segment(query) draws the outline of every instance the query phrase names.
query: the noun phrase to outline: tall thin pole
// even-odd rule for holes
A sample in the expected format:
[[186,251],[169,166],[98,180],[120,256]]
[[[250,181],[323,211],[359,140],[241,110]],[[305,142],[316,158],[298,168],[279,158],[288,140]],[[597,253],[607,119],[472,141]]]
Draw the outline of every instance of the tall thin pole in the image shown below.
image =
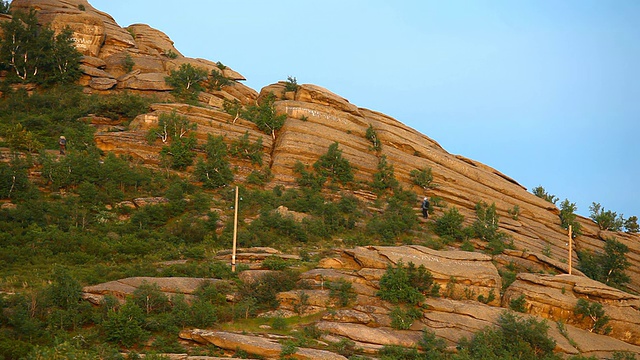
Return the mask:
[[569,271],[570,276],[572,273],[572,227],[573,226],[569,225],[568,233],[569,239],[568,259]]
[[234,217],[234,230],[233,235],[232,258],[232,272],[236,272],[236,254],[237,238],[237,234],[238,212],[238,186],[236,186],[235,189],[235,194]]

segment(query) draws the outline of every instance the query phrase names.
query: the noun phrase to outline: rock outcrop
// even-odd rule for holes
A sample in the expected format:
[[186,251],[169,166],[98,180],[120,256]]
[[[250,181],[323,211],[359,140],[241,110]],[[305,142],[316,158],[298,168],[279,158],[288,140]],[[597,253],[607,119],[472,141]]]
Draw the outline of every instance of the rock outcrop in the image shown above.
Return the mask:
[[509,302],[518,297],[524,296],[527,312],[555,321],[560,321],[586,329],[591,330],[594,322],[589,318],[574,313],[579,299],[601,304],[605,313],[610,319],[606,326],[612,327],[609,335],[632,344],[640,345],[640,297],[621,291],[585,277],[565,274],[555,276],[525,273],[517,275],[517,280],[508,288],[503,297],[503,306],[508,307]]

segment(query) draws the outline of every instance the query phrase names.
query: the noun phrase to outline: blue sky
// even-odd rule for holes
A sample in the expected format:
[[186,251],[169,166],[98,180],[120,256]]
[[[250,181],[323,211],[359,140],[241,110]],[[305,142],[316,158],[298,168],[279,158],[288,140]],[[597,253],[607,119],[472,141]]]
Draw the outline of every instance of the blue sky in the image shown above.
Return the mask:
[[448,151],[482,162],[510,176],[530,190],[539,185],[562,200],[575,202],[581,215],[588,216],[591,202],[599,202],[604,208],[622,214],[640,216],[640,193],[636,186],[640,173],[640,146],[637,140],[640,128],[640,2],[633,0],[599,1],[581,0],[493,1],[325,0],[321,1],[197,0],[178,2],[166,0],[89,0],[94,7],[111,14],[121,27],[143,22],[166,33],[185,56],[220,61],[247,77],[246,84],[255,90],[293,75],[299,82],[320,85],[360,106],[382,112],[410,126],[440,143]]

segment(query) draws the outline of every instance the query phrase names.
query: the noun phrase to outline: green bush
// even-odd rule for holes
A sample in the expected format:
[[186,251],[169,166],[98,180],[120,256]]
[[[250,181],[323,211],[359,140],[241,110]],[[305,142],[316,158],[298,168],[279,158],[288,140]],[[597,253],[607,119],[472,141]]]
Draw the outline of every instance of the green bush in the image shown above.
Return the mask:
[[381,142],[378,137],[377,133],[374,128],[372,124],[370,124],[366,131],[365,135],[366,139],[370,141],[372,144],[372,149],[376,151],[377,152],[381,151]]
[[332,282],[328,282],[324,285],[329,289],[329,297],[337,301],[338,306],[343,307],[347,306],[357,298],[357,296],[353,290],[352,283],[347,281],[343,279],[341,279]]
[[518,297],[514,299],[511,299],[509,303],[509,308],[512,310],[522,313],[526,313],[526,299],[524,295],[523,294]]
[[220,71],[224,69],[212,69],[208,77],[208,89],[218,91],[224,87],[233,84],[233,81],[230,79],[225,77],[222,71]]
[[392,165],[388,163],[385,155],[381,155],[377,167],[377,172],[373,174],[373,181],[371,184],[372,188],[378,193],[382,193],[386,190],[396,190],[399,185],[398,181],[395,177],[394,169]]
[[263,148],[262,139],[260,136],[253,144],[249,139],[249,134],[247,130],[244,135],[237,138],[237,139],[232,141],[230,145],[229,154],[235,157],[250,160],[254,164],[261,166],[263,165]]
[[631,264],[625,255],[629,250],[627,246],[618,241],[614,238],[610,238],[605,241],[604,253],[594,253],[587,251],[578,251],[579,267],[582,272],[590,278],[617,288],[624,288],[625,284],[629,282],[631,278],[624,272]]
[[590,324],[589,331],[603,334],[607,334],[611,332],[611,327],[605,325],[611,320],[605,313],[601,304],[596,302],[591,302],[584,299],[578,299],[576,306],[573,313],[581,316],[581,321],[588,317]]
[[342,157],[342,150],[338,149],[339,144],[336,142],[329,146],[327,153],[321,156],[313,165],[314,168],[320,176],[330,179],[335,182],[338,182],[342,184],[346,184],[353,181],[354,177],[352,168],[348,160]]
[[406,330],[410,329],[414,321],[422,317],[422,312],[418,309],[414,307],[403,308],[399,307],[394,307],[390,313],[391,321],[391,327],[395,329],[402,330]]
[[283,126],[286,119],[286,114],[277,115],[274,104],[276,100],[274,93],[269,93],[258,105],[252,105],[248,107],[243,111],[240,112],[240,116],[256,124],[259,129],[267,134],[272,135],[272,138],[275,139],[277,130],[278,130]]
[[553,353],[556,344],[554,340],[547,335],[549,327],[545,321],[539,321],[534,318],[524,319],[505,311],[498,320],[498,329],[486,328],[474,334],[471,340],[461,340],[458,346],[459,350],[459,356],[464,359],[517,359],[528,360],[547,359],[560,360],[559,356]]
[[227,148],[222,136],[213,136],[209,134],[204,149],[206,156],[206,160],[200,159],[197,163],[194,171],[194,175],[198,181],[201,181],[204,188],[211,189],[219,188],[227,185],[233,181],[233,174],[227,156]]
[[539,186],[532,189],[533,194],[540,198],[552,203],[555,204],[559,199],[554,195],[549,194],[542,186]]
[[298,90],[299,86],[297,83],[297,79],[294,77],[289,76],[288,75],[287,80],[285,83],[285,90],[286,92],[290,92],[292,91],[294,92]]
[[433,295],[438,295],[434,292],[439,288],[434,286],[433,275],[421,264],[418,268],[411,261],[406,268],[400,260],[396,267],[388,266],[386,271],[380,280],[379,284],[380,288],[376,295],[382,299],[395,304],[404,303],[415,305],[423,301],[426,294]]
[[436,219],[433,226],[436,234],[443,237],[448,237],[459,241],[465,239],[465,234],[463,228],[464,216],[460,214],[457,208],[453,207],[447,211],[439,218]]
[[411,170],[410,175],[411,181],[416,185],[422,187],[426,191],[435,188],[435,184],[433,184],[433,179],[432,170],[429,166],[420,170],[416,169]]
[[575,213],[578,207],[574,203],[570,203],[568,199],[565,199],[561,204],[560,217],[562,229],[563,228],[568,230],[570,225],[572,228],[572,237],[574,238],[581,235],[581,225],[576,221],[577,216]]
[[197,104],[199,93],[204,90],[202,83],[206,80],[208,75],[205,69],[195,67],[192,65],[187,63],[183,63],[178,70],[171,70],[170,75],[165,78],[165,82],[173,88],[172,93],[176,98],[189,104]]
[[639,225],[638,224],[638,220],[637,216],[630,216],[627,220],[626,218],[624,225],[626,232],[631,233],[638,233],[640,229]]
[[142,342],[147,339],[150,334],[143,328],[145,320],[143,310],[133,302],[128,302],[119,309],[109,310],[106,319],[102,322],[101,326],[105,332],[108,341],[127,347],[131,347]]
[[132,301],[140,308],[144,310],[146,314],[167,312],[171,307],[169,299],[161,290],[159,286],[155,283],[151,283],[143,282],[133,293]]
[[609,210],[607,211],[598,203],[593,202],[589,208],[590,212],[590,217],[598,226],[601,230],[618,231],[622,231],[625,221],[621,214],[619,217],[616,213]]
[[389,197],[387,205],[382,214],[377,214],[372,217],[366,226],[367,233],[373,236],[378,235],[385,241],[389,241],[398,237],[414,229],[418,222],[412,207],[398,197]]

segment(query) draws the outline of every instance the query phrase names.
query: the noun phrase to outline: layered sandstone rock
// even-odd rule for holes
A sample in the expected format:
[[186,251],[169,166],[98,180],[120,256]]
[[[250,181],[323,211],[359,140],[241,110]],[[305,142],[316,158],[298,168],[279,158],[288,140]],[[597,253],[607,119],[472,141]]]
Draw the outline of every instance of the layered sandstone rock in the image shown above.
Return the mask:
[[218,279],[196,278],[186,278],[174,277],[164,278],[142,277],[132,277],[109,282],[83,288],[83,292],[82,297],[87,300],[96,305],[101,304],[105,296],[110,295],[122,301],[133,294],[140,286],[145,284],[157,286],[160,291],[170,298],[175,295],[180,294],[184,295],[187,300],[191,299],[196,290],[205,283],[213,283],[223,281]]
[[[179,334],[182,339],[192,340],[202,344],[212,344],[223,349],[235,351],[240,350],[252,354],[271,359],[279,358],[282,352],[282,345],[275,341],[263,337],[239,334],[229,332],[202,330],[194,329],[196,330],[184,330]],[[347,360],[344,356],[327,351],[308,348],[297,348],[295,353],[290,356],[295,359],[324,360]]]
[[556,276],[525,273],[517,274],[517,279],[506,291],[503,298],[503,306],[507,307],[510,301],[521,296],[525,298],[527,312],[556,321],[562,321],[586,329],[591,329],[593,324],[591,319],[575,314],[576,305],[579,299],[602,304],[603,309],[610,320],[606,325],[612,327],[609,335],[632,344],[640,345],[640,297],[621,291],[585,277],[565,274]]

